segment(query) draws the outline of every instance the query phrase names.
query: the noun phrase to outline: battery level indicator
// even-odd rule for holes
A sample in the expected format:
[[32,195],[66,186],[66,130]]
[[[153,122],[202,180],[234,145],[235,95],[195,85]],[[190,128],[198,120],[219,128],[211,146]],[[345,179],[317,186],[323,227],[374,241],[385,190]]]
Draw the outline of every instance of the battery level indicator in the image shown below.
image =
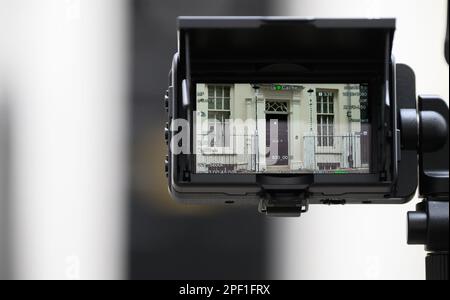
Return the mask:
[[337,170],[333,173],[341,175],[349,174],[350,173],[346,170]]

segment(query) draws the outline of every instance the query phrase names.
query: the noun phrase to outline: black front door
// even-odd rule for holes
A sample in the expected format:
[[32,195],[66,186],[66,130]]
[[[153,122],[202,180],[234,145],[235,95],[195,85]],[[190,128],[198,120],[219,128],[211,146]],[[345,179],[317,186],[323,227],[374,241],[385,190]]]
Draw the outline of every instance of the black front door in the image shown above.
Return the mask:
[[[280,114],[266,114],[266,142],[267,152],[266,156],[267,166],[286,166],[289,164],[288,141],[288,116]],[[274,130],[278,133],[278,137],[274,134],[271,135],[271,127],[273,132]],[[270,151],[271,147],[273,149],[277,149],[277,151]]]

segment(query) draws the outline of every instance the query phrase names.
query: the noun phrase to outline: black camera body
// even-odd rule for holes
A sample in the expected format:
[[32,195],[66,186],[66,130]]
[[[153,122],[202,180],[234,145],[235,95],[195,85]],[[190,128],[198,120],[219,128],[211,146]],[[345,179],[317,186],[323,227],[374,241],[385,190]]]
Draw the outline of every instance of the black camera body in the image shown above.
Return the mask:
[[[402,148],[399,114],[402,109],[417,109],[414,72],[408,66],[396,64],[392,54],[395,25],[394,19],[312,19],[241,17],[182,17],[178,19],[179,45],[169,76],[169,88],[165,98],[168,120],[165,136],[169,147],[166,165],[170,193],[178,202],[194,204],[259,204],[262,212],[274,215],[298,215],[307,210],[309,204],[400,204],[410,201],[415,194],[418,185],[417,160],[418,150]],[[232,115],[252,115],[256,120],[246,135],[241,147],[258,148],[253,154],[240,161],[229,145],[233,139],[217,133]],[[204,131],[197,122],[199,118],[209,120]],[[272,142],[277,145],[277,155],[271,155]],[[286,129],[268,130],[272,123]],[[337,134],[339,128],[345,128],[342,134]]]

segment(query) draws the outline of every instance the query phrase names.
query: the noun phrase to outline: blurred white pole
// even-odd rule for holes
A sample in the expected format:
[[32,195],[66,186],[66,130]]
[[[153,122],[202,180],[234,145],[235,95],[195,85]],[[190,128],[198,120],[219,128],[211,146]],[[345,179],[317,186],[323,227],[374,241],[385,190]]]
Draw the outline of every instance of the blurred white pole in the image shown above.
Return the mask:
[[119,279],[125,276],[126,191],[127,95],[127,30],[128,2],[124,0],[3,0],[0,9],[8,13],[8,46],[12,48],[9,60],[9,70],[12,110],[12,228],[13,246],[12,259],[13,277],[17,279]]
[[[406,214],[408,210],[414,210],[415,202],[402,206],[362,206],[324,207],[314,206],[300,220],[276,220],[276,242],[273,247],[273,269],[277,278],[300,279],[425,279],[424,260],[425,254],[422,246],[406,246]],[[395,39],[394,53],[398,62],[408,63],[416,72],[418,93],[427,94],[439,94],[448,100],[449,92],[449,70],[444,58],[444,46],[447,12],[447,0],[425,0],[317,0],[313,1],[286,0],[277,2],[278,14],[321,17],[396,17],[398,21],[398,28]]]
[[[0,280],[8,279],[9,275],[9,268],[8,264],[9,254],[9,246],[8,242],[9,232],[9,185],[8,181],[9,171],[9,128],[8,109],[2,85],[2,76],[0,73]],[[0,56],[0,71],[2,65]]]
[[9,136],[8,131],[9,119],[8,108],[5,89],[5,66],[6,54],[4,50],[6,47],[5,35],[6,21],[5,11],[1,8],[4,0],[0,0],[0,280],[8,279],[9,275],[8,258],[9,260],[8,229],[9,223],[8,212],[9,197],[8,192],[9,183],[8,185],[9,167],[8,159],[9,151]]

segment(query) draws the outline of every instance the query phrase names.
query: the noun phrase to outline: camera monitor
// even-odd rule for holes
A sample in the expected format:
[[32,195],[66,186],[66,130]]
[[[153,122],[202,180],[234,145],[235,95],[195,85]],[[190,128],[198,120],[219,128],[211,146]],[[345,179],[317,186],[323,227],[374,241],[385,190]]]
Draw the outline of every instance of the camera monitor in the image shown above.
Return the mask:
[[344,174],[357,173],[366,174],[370,172],[371,140],[368,99],[368,84],[364,83],[249,83],[214,84],[198,83],[196,87],[195,140],[196,174]]
[[297,215],[309,204],[377,203],[382,204],[403,203],[414,197],[417,187],[417,151],[401,147],[401,129],[398,123],[399,110],[416,108],[415,97],[414,74],[411,69],[395,63],[392,54],[395,19],[307,19],[260,17],[180,17],[178,21],[178,52],[174,55],[165,102],[168,120],[166,126],[165,137],[169,147],[165,164],[171,196],[181,202],[196,204],[235,203],[259,204],[261,211],[271,214],[280,212]]

